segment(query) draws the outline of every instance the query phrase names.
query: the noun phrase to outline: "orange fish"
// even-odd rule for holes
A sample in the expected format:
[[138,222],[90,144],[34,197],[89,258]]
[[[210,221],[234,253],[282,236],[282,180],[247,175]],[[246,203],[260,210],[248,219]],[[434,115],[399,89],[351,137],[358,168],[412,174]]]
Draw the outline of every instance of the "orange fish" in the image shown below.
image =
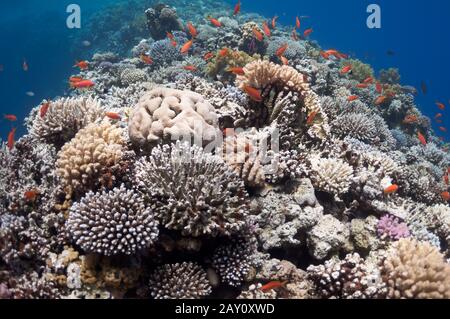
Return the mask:
[[289,62],[287,58],[283,56],[280,56],[280,59],[283,65],[289,65]]
[[205,54],[203,58],[204,58],[205,61],[207,61],[213,57],[214,57],[214,54],[211,52],[209,52]]
[[437,119],[441,118],[443,115],[442,113],[437,113],[434,118]]
[[296,24],[295,25],[297,29],[300,29],[301,27],[301,22],[299,17],[297,15],[296,20]]
[[261,92],[257,89],[250,86],[246,85],[243,89],[245,93],[247,93],[251,99],[257,102],[262,102],[263,100],[261,94]]
[[271,22],[272,29],[276,29],[276,22],[278,18],[278,16],[277,16],[273,17],[273,18]]
[[263,30],[266,36],[270,38],[271,36],[271,32],[267,23],[267,22],[264,21],[263,24]]
[[438,119],[434,121],[436,121],[436,123],[441,124],[443,123],[443,121]]
[[271,290],[285,286],[287,283],[287,281],[282,282],[278,281],[272,281],[262,286],[260,289],[262,292],[266,292]]
[[419,132],[418,133],[417,135],[420,142],[423,146],[426,146],[427,144],[426,137],[425,139],[424,135]]
[[384,193],[385,195],[392,194],[397,192],[399,188],[398,186],[399,185],[393,184],[388,187],[384,189]]
[[386,100],[387,99],[386,96],[380,95],[382,96],[380,96],[376,99],[374,103],[375,105],[379,105],[383,104]]
[[192,37],[195,38],[197,37],[198,33],[198,32],[191,22],[188,22],[187,25],[188,30]]
[[314,112],[313,112],[310,114],[309,115],[306,122],[308,124],[306,125],[311,125],[313,123],[318,112],[316,111]]
[[440,102],[436,102],[436,104],[440,110],[445,110],[445,105],[444,104]]
[[29,66],[26,60],[24,59],[22,66],[23,69],[26,73],[29,69]]
[[291,34],[291,38],[295,41],[298,41],[299,39],[299,37],[298,37],[296,29],[294,28]]
[[77,67],[81,69],[82,70],[84,70],[88,68],[89,67],[89,63],[86,61],[81,61],[77,62],[74,66],[75,67]]
[[178,44],[177,43],[175,40],[172,40],[170,41],[172,46],[175,47],[177,47]]
[[145,64],[149,65],[153,63],[153,61],[151,57],[147,55],[143,54],[141,54],[140,57],[141,61]]
[[328,60],[330,58],[330,54],[326,53],[328,52],[322,51],[321,50],[320,54],[324,59]]
[[75,82],[71,82],[70,85],[71,88],[83,89],[84,88],[90,88],[96,85],[95,84],[93,81],[89,80],[81,80],[83,81]]
[[190,40],[188,41],[184,44],[180,50],[180,51],[182,54],[186,54],[189,51],[193,44],[193,40]]
[[447,191],[441,193],[442,198],[446,201],[449,201],[450,199],[450,193]]
[[74,82],[74,83],[82,81],[84,79],[81,77],[77,77],[73,76],[69,78],[69,82]]
[[120,114],[113,112],[105,112],[105,116],[113,120],[121,120],[121,118]]
[[224,57],[228,55],[229,50],[228,48],[224,48],[219,51],[219,56]]
[[360,98],[356,95],[352,95],[348,97],[347,100],[347,101],[351,102],[359,99]]
[[44,103],[43,103],[39,111],[41,119],[42,118],[44,118],[48,111],[50,107],[50,102],[48,101]]
[[304,36],[305,38],[309,36],[313,31],[313,29],[311,28],[308,29],[304,31]]
[[237,4],[235,5],[233,15],[235,15],[239,14],[239,13],[241,9],[241,2],[242,1],[238,0]]
[[365,89],[368,88],[369,85],[366,83],[359,83],[361,84],[357,84],[356,87],[361,89]]
[[417,116],[413,115],[408,115],[404,118],[403,123],[405,124],[409,124],[417,122]]
[[32,190],[26,191],[25,190],[24,196],[25,200],[29,202],[35,202],[36,198],[37,200],[37,195],[39,194],[37,190],[33,189]]
[[175,41],[174,35],[170,32],[168,32],[166,33],[168,38],[173,41]]
[[7,120],[12,122],[17,121],[17,117],[15,115],[9,114],[4,115],[4,118],[7,119]]
[[242,67],[230,67],[229,69],[228,67],[228,72],[230,72],[236,75],[245,75],[245,71],[244,70]]
[[7,142],[7,146],[9,150],[12,150],[14,146],[15,142],[14,138],[16,130],[16,128],[12,128],[8,135]]
[[222,27],[222,26],[221,22],[216,19],[215,19],[211,17],[209,17],[209,21],[216,27]]
[[346,65],[348,66],[344,66],[341,70],[340,72],[343,76],[343,74],[346,74],[352,70],[352,65]]
[[445,175],[444,173],[443,179],[444,183],[448,185],[449,183],[449,177],[447,172]]
[[376,92],[380,94],[382,94],[383,90],[383,88],[381,84],[382,83],[377,82],[376,85]]
[[374,83],[373,82],[374,79],[371,77],[366,78],[363,82],[363,83],[368,84]]
[[446,133],[447,131],[447,129],[445,127],[441,126],[439,128],[440,131]]
[[253,33],[256,39],[261,42],[262,41],[263,41],[264,36],[255,26],[253,29]]
[[187,65],[183,67],[185,70],[190,71],[197,71],[197,67],[193,65]]
[[275,56],[281,57],[279,56],[283,56],[288,47],[288,44],[285,44],[283,45],[277,49],[275,54],[277,55]]

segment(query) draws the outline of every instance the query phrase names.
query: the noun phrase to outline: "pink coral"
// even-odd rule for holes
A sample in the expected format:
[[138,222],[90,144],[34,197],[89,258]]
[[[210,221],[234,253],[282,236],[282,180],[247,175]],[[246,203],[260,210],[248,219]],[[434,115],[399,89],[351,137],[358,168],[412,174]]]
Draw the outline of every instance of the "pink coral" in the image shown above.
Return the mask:
[[406,223],[402,222],[397,218],[393,216],[389,215],[384,215],[379,221],[377,225],[377,232],[379,237],[383,239],[398,240],[402,238],[406,238],[410,236],[410,232]]

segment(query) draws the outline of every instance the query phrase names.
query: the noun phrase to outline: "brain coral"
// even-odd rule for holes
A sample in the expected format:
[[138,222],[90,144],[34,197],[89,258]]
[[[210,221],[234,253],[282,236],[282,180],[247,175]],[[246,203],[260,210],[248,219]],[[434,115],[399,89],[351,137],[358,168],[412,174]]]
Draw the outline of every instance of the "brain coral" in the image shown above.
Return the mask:
[[393,245],[382,265],[382,276],[388,287],[388,296],[391,298],[400,299],[450,299],[450,265],[445,261],[444,257],[437,248],[427,243],[406,239],[402,239]]
[[180,230],[183,235],[199,236],[204,235],[215,236],[219,234],[228,235],[239,232],[245,224],[248,197],[242,180],[230,170],[220,157],[204,152],[201,148],[184,143],[177,142],[177,144],[154,147],[150,159],[142,159],[136,163],[135,172],[138,188],[150,199],[153,208],[162,225],[169,229]]
[[71,191],[82,192],[87,189],[91,189],[101,181],[102,175],[106,173],[115,165],[119,163],[123,155],[124,147],[123,130],[117,126],[111,124],[108,120],[98,124],[91,124],[80,130],[70,142],[65,144],[58,154],[58,158],[56,163],[57,173],[62,180],[63,186],[68,187]]
[[166,264],[159,267],[150,275],[149,286],[152,297],[156,299],[199,299],[210,294],[211,292],[211,286],[207,278],[207,274],[198,264],[191,262],[182,262],[184,263]]
[[144,202],[137,192],[126,189],[122,184],[119,188],[115,188],[109,191],[104,191],[97,193],[89,192],[80,202],[76,203],[71,207],[68,219],[66,223],[67,230],[77,245],[87,252],[96,253],[110,256],[111,255],[124,254],[129,255],[150,246],[158,236],[158,228],[151,209],[145,206]]
[[64,98],[49,102],[49,106],[46,113],[38,112],[32,124],[30,131],[32,135],[45,141],[56,144],[62,144],[70,140],[82,128],[89,124],[94,122],[98,119],[103,117],[103,112],[97,100],[90,98],[79,97],[77,98]]
[[176,140],[182,138],[189,140],[194,139],[196,143],[200,141],[205,145],[211,142],[221,133],[218,127],[218,118],[212,105],[208,102],[199,94],[189,91],[183,91],[165,88],[160,87],[153,90],[147,93],[142,97],[132,113],[129,124],[129,132],[130,138],[133,144],[144,148],[151,146],[163,140],[165,141]]
[[348,191],[354,177],[353,174],[354,172],[351,166],[342,160],[335,158],[322,158],[315,156],[311,158],[312,179],[314,186],[323,191],[336,195],[342,194]]

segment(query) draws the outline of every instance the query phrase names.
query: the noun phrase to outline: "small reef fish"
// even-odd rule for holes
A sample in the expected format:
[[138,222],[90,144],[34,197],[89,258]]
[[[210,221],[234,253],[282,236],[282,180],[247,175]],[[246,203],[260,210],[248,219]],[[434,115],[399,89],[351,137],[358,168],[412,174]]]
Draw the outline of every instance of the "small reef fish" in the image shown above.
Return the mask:
[[441,193],[441,197],[446,201],[450,201],[450,193],[447,191]]
[[229,51],[229,50],[228,48],[224,48],[219,51],[219,56],[224,57],[228,55]]
[[78,61],[80,62],[75,62],[77,63],[73,66],[76,67],[80,68],[80,70],[84,70],[88,69],[89,65],[90,64],[86,61]]
[[403,123],[405,124],[409,124],[416,123],[418,121],[417,116],[413,115],[408,115],[404,118]]
[[276,29],[276,24],[278,17],[279,16],[274,16],[271,21],[271,23],[272,29]]
[[426,95],[428,91],[428,89],[426,84],[423,80],[421,83],[421,89],[423,94]]
[[31,189],[33,190],[25,191],[24,193],[24,197],[26,201],[31,202],[35,202],[39,193],[36,189]]
[[191,22],[188,22],[187,25],[188,30],[192,37],[192,38],[196,38],[198,34],[198,32],[196,28],[195,28]]
[[171,40],[174,41],[175,41],[174,35],[170,32],[166,32],[167,37]]
[[203,58],[206,62],[207,61],[215,56],[214,55],[212,52],[209,52],[205,54]]
[[236,75],[245,75],[245,72],[243,68],[241,67],[229,67],[227,71],[232,73]]
[[255,26],[253,29],[253,33],[256,39],[261,42],[262,41],[263,41],[264,36]]
[[295,24],[296,28],[296,29],[300,29],[301,27],[301,22],[299,17],[297,15],[296,20]]
[[439,119],[435,120],[437,122],[435,123],[442,124],[443,122],[443,121]]
[[216,19],[211,17],[208,18],[212,25],[216,27],[222,27],[222,23]]
[[148,65],[153,64],[153,60],[150,56],[143,54],[141,54],[140,57],[141,61],[145,64]]
[[83,79],[84,78],[80,77],[73,76],[69,78],[69,82],[73,82],[74,83],[79,82],[83,80]]
[[120,114],[113,112],[105,112],[105,116],[109,118],[109,119],[116,120],[121,120],[121,118]]
[[29,66],[27,61],[24,59],[22,66],[23,69],[26,73],[29,69]]
[[289,65],[289,62],[287,58],[283,56],[280,56],[280,59],[283,65]]
[[267,23],[267,22],[264,21],[263,24],[263,30],[265,35],[269,38],[271,37],[271,31]]
[[182,54],[186,54],[189,51],[193,44],[193,40],[190,40],[188,41],[184,44],[180,50],[180,51]]
[[399,188],[398,185],[394,184],[393,184],[388,187],[384,189],[384,194],[387,195],[392,194],[397,192]]
[[254,101],[258,102],[262,102],[263,98],[262,100],[261,92],[257,89],[250,86],[246,85],[243,89],[246,94]]
[[313,30],[312,28],[308,28],[310,29],[306,29],[303,34],[305,38],[306,38],[312,34]]
[[242,1],[238,0],[237,4],[235,5],[233,15],[235,16],[239,14],[241,9],[241,2]]
[[375,101],[374,104],[376,105],[380,105],[384,103],[386,101],[387,97],[383,95],[379,96]]
[[9,121],[13,122],[17,121],[17,117],[14,115],[10,114],[6,114],[5,116],[4,114],[4,118]]
[[442,117],[444,115],[441,113],[437,113],[434,118],[435,119],[437,120],[438,119]]
[[12,150],[14,147],[15,141],[14,137],[15,137],[16,128],[12,128],[8,135],[7,142],[7,146],[9,150]]
[[443,180],[446,185],[450,184],[449,183],[449,177],[448,173],[445,173],[443,176]]
[[280,57],[284,55],[285,52],[288,48],[288,44],[285,44],[283,45],[277,49],[275,55],[276,53],[276,56]]
[[352,70],[352,65],[346,65],[348,66],[344,66],[341,70],[340,72],[343,76],[343,74],[346,74]]
[[295,41],[298,41],[299,39],[296,29],[294,28],[291,34],[291,38]]
[[177,43],[175,40],[170,40],[172,46],[176,48],[178,44]]
[[87,40],[83,40],[85,41],[82,41],[82,45],[85,47],[87,47],[91,46],[91,42]]
[[281,281],[272,281],[262,286],[260,289],[263,292],[267,292],[271,290],[279,288],[285,286],[287,283],[287,281],[279,282]]
[[351,102],[359,99],[360,98],[356,95],[352,95],[348,97],[347,100],[349,102]]
[[444,104],[440,102],[436,102],[435,104],[437,105],[440,110],[445,110],[445,105]]
[[46,101],[48,102],[43,103],[39,110],[40,117],[43,118],[45,117],[50,107],[50,101]]
[[420,132],[419,131],[417,135],[420,142],[423,146],[426,146],[427,144],[426,137],[425,139],[424,135]]
[[330,58],[330,54],[326,53],[328,52],[322,51],[321,50],[320,54],[324,59],[328,60]]
[[191,72],[197,71],[197,67],[193,65],[187,65],[183,67],[183,69],[189,71],[193,71]]
[[89,80],[81,80],[83,81],[75,82],[71,82],[70,85],[71,88],[81,89],[90,88],[95,86],[95,83],[93,81]]
[[35,93],[31,91],[27,91],[25,94],[30,97],[34,97],[35,95]]
[[417,95],[417,89],[415,87],[406,85],[407,86],[402,86],[401,89],[404,93],[415,95]]
[[440,131],[446,133],[447,131],[447,129],[445,127],[441,126],[439,128]]
[[369,85],[366,83],[359,83],[361,84],[357,84],[356,87],[361,89],[365,89],[368,88]]
[[314,121],[318,113],[319,112],[315,111],[310,114],[309,115],[306,122],[307,125],[311,125]]
[[368,84],[372,84],[374,80],[373,77],[370,77],[366,78],[363,82],[363,83]]
[[394,56],[396,54],[395,51],[391,50],[387,50],[386,53],[388,56]]
[[377,82],[376,85],[376,92],[380,94],[382,94],[383,90],[383,88],[381,84],[382,83]]

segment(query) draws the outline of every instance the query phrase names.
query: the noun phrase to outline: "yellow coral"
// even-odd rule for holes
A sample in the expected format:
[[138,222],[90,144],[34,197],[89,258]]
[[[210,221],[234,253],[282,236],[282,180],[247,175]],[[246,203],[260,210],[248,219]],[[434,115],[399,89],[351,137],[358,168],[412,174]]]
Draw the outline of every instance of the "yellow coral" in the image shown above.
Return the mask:
[[216,55],[207,65],[207,74],[214,78],[220,77],[221,80],[231,80],[234,76],[228,69],[231,67],[243,67],[247,64],[255,60],[260,59],[260,56],[256,54],[252,56],[249,55],[245,52],[241,51],[237,51],[227,50],[223,56],[219,50]]

